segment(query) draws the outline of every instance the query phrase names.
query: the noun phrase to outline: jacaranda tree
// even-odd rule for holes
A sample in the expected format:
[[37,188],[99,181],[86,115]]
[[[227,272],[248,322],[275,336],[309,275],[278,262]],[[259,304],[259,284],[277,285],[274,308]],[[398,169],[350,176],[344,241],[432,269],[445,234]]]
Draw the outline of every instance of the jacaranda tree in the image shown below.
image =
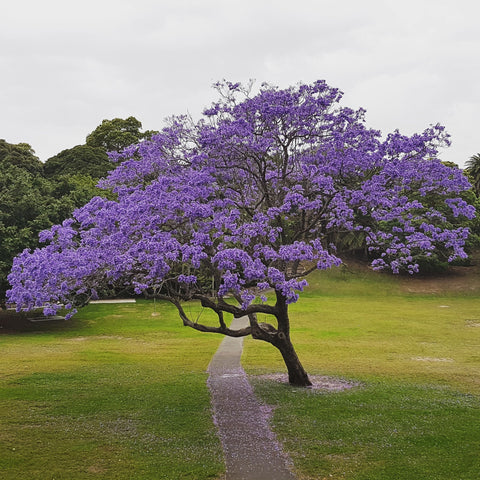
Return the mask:
[[[470,186],[460,170],[443,165],[436,157],[438,148],[449,143],[442,126],[433,126],[421,133],[408,137],[395,132],[382,139],[379,132],[365,127],[363,110],[354,111],[339,105],[342,93],[321,80],[311,84],[282,89],[265,85],[251,98],[241,85],[224,82],[217,85],[221,98],[195,123],[186,117],[173,118],[159,134],[116,155],[119,165],[101,184],[106,188],[113,188],[119,198],[115,201],[97,197],[75,212],[72,218],[40,234],[46,246],[33,252],[25,251],[16,258],[11,274],[9,298],[20,310],[43,306],[46,313],[55,313],[63,303],[68,310],[89,301],[105,283],[129,285],[139,294],[145,292],[174,303],[185,326],[204,332],[213,332],[236,337],[249,335],[277,346],[285,361],[291,384],[306,386],[310,383],[290,340],[289,304],[296,302],[307,283],[305,276],[314,269],[327,269],[341,263],[335,244],[348,231],[364,236],[376,269],[416,272],[415,256],[421,252],[432,253],[438,245],[450,250],[450,260],[465,256],[463,246],[469,231],[465,228],[449,228],[444,213],[435,207],[439,202],[455,216],[473,217],[475,210],[458,196]],[[212,325],[190,317],[183,303],[194,299],[215,313],[219,324]],[[230,316],[248,316],[249,326],[235,331],[227,326]],[[258,322],[257,313],[272,319],[271,323]]]

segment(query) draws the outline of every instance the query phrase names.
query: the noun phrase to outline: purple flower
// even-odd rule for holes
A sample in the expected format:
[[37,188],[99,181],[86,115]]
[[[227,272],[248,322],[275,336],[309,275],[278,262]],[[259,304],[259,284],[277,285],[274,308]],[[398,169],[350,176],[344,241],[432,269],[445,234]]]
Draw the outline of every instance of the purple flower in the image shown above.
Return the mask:
[[406,136],[396,131],[383,138],[378,131],[365,127],[363,109],[353,110],[339,104],[343,93],[322,81],[281,89],[264,84],[256,95],[241,97],[248,89],[237,83],[218,83],[223,95],[196,124],[188,116],[173,117],[156,136],[113,156],[119,165],[99,185],[116,192],[116,200],[95,197],[61,224],[42,232],[39,239],[47,245],[32,252],[24,251],[15,260],[9,278],[8,300],[24,310],[43,305],[51,313],[62,303],[69,307],[96,295],[105,285],[127,285],[139,293],[162,286],[163,292],[178,301],[200,295],[221,297],[231,294],[240,297],[241,309],[252,308],[256,300],[267,301],[261,292],[271,287],[288,304],[296,301],[306,285],[301,273],[313,266],[325,270],[341,263],[339,256],[347,235],[365,243],[370,253],[377,256],[372,263],[373,268],[418,272],[417,256],[427,256],[437,249],[443,249],[450,260],[465,256],[464,247],[469,230],[455,223],[456,219],[472,219],[476,211],[460,195],[471,187],[460,170],[443,165],[436,157],[439,147],[450,143],[444,128],[436,124],[422,133]]

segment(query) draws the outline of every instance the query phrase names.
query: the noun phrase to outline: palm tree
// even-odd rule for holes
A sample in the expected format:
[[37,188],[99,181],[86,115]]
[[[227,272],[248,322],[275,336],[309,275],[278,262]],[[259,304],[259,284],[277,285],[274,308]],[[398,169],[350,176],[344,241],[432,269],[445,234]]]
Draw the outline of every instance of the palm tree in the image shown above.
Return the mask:
[[475,154],[466,162],[466,166],[465,170],[469,177],[473,186],[474,190],[477,195],[480,195],[480,153]]

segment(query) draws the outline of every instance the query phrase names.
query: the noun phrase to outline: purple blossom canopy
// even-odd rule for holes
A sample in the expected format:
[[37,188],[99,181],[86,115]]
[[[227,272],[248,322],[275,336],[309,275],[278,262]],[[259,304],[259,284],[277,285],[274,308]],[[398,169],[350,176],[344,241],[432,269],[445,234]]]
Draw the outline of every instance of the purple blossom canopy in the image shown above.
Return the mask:
[[73,217],[40,234],[45,246],[34,251],[24,251],[15,260],[9,279],[12,287],[7,296],[20,310],[46,306],[46,313],[57,311],[59,303],[74,305],[93,297],[106,284],[131,285],[137,293],[153,289],[173,298],[188,300],[202,294],[219,299],[231,294],[239,299],[243,312],[257,311],[266,300],[264,291],[273,289],[289,303],[295,302],[306,284],[304,274],[311,268],[327,269],[341,262],[335,247],[346,231],[362,236],[372,253],[378,252],[374,267],[417,272],[416,257],[420,251],[428,254],[440,246],[450,252],[450,260],[465,257],[463,248],[469,231],[446,222],[447,216],[473,218],[475,211],[459,195],[471,187],[460,170],[443,165],[436,157],[438,148],[449,144],[443,126],[431,126],[422,133],[407,137],[396,131],[382,139],[379,132],[365,127],[363,110],[356,111],[340,106],[341,92],[322,81],[284,89],[263,85],[257,95],[242,97],[243,88],[240,84],[219,83],[220,100],[209,108],[197,124],[186,117],[175,117],[153,138],[113,155],[120,163],[100,185],[117,193],[116,201],[97,197],[73,213]]

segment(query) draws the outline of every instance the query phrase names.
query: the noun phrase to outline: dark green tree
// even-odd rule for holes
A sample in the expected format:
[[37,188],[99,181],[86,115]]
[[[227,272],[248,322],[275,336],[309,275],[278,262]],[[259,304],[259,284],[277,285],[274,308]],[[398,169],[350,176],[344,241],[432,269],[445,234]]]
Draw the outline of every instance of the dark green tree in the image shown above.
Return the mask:
[[131,115],[126,119],[117,118],[110,120],[104,120],[86,138],[86,144],[76,146],[65,150],[47,160],[44,167],[44,173],[49,178],[57,178],[62,175],[87,175],[92,178],[98,179],[106,175],[108,171],[114,169],[116,165],[111,162],[107,154],[110,151],[120,151],[127,147],[151,136],[154,131],[141,132],[142,123]]
[[26,143],[12,144],[0,139],[0,303],[3,299],[8,285],[6,278],[10,270],[13,258],[26,248],[34,248],[38,246],[38,233],[43,230],[71,215],[73,210],[83,205],[100,192],[95,186],[100,177],[113,167],[103,149],[84,146],[79,146],[65,151],[49,160],[44,166],[35,155],[32,147]]
[[130,115],[127,119],[115,118],[111,120],[103,120],[101,124],[91,133],[87,136],[86,141],[87,146],[103,148],[106,152],[111,151],[120,151],[127,147],[140,141],[151,137],[155,132],[151,131],[141,132],[142,127],[142,123],[134,117]]
[[64,150],[58,154],[50,158],[45,162],[44,169],[45,176],[49,178],[57,178],[63,175],[73,175],[82,174],[97,179],[106,175],[108,171],[113,169],[114,167],[107,154],[104,148],[87,145],[78,145],[72,148]]
[[30,145],[26,143],[12,144],[8,143],[5,139],[0,139],[0,165],[12,165],[17,166],[33,174],[41,174],[43,170],[43,164],[38,158]]
[[25,248],[30,248],[38,245],[37,237],[39,231],[49,227],[55,220],[48,214],[48,208],[51,198],[51,185],[42,175],[33,173],[23,166],[15,165],[8,161],[0,161],[0,299],[4,298],[7,285],[6,277],[11,267],[13,257]]

